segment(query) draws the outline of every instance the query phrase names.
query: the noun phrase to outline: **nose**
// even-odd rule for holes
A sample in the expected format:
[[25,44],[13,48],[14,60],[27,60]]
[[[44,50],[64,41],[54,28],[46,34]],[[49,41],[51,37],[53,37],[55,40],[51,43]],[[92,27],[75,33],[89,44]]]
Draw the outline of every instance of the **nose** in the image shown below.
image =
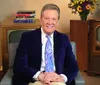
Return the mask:
[[51,24],[52,24],[52,19],[49,19],[48,23]]

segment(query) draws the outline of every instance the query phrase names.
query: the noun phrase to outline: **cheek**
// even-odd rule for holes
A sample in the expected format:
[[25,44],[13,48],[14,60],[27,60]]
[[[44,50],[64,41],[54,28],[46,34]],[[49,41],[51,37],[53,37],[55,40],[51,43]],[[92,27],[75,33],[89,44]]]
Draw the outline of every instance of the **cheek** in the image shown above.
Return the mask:
[[43,21],[44,20],[40,19],[40,24],[43,25]]
[[55,25],[58,26],[58,22],[55,22]]
[[45,27],[46,23],[42,21],[41,24],[43,27],[44,25]]
[[45,20],[41,18],[40,21],[41,25],[45,25],[46,23],[46,21]]
[[48,23],[47,21],[43,21],[42,24],[45,25]]

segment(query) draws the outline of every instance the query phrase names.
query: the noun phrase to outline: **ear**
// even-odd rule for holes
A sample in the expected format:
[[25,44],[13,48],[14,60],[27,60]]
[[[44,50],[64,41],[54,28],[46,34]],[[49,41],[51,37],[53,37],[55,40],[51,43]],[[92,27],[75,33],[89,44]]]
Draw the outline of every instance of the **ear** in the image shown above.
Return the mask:
[[59,21],[58,19],[57,26],[59,25]]

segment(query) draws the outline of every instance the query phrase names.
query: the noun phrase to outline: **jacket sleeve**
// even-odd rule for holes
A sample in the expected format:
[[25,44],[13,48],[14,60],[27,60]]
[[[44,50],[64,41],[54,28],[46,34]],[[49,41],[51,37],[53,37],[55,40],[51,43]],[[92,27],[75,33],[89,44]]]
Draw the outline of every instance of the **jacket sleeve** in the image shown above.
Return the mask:
[[27,63],[28,59],[27,56],[28,58],[27,53],[27,46],[28,38],[27,33],[23,33],[21,39],[19,43],[19,45],[16,51],[15,59],[13,67],[13,71],[15,75],[19,76],[24,79],[32,79],[32,78],[34,75],[38,70],[36,69],[34,69],[28,66],[28,61]]
[[67,76],[68,80],[67,85],[69,85],[69,84],[77,75],[78,71],[78,67],[77,62],[75,58],[75,56],[72,51],[72,47],[68,38],[67,39],[68,44],[67,42],[66,46],[66,55],[64,63],[64,74]]

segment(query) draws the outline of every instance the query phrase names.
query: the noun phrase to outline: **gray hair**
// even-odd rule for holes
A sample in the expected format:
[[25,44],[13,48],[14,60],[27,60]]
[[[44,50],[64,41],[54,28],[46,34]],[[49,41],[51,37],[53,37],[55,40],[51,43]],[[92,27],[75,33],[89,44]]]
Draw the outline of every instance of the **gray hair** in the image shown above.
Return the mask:
[[57,5],[53,4],[48,4],[44,5],[41,11],[41,17],[43,13],[45,10],[56,10],[58,13],[58,19],[60,19],[60,9]]

